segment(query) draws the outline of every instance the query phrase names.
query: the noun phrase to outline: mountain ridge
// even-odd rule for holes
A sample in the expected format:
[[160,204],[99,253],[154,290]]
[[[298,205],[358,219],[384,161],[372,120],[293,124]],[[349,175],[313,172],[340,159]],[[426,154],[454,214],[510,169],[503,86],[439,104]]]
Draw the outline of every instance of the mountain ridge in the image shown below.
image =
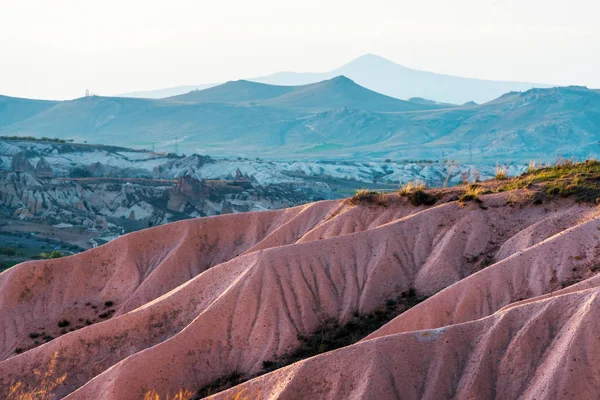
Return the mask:
[[[262,83],[287,86],[305,85],[330,79],[336,76],[343,75],[347,76],[358,84],[376,92],[400,99],[407,100],[413,97],[421,97],[441,103],[462,104],[472,101],[479,103],[490,101],[504,93],[514,90],[524,91],[536,87],[545,88],[554,86],[549,84],[484,79],[463,77],[426,71],[410,68],[373,54],[365,54],[335,69],[324,72],[311,72],[303,73],[284,71],[258,77],[246,78],[246,80]],[[187,93],[192,86],[181,86],[164,89],[171,95]],[[146,95],[150,94],[152,98],[164,97],[160,91],[145,91]],[[140,93],[134,93],[135,97],[139,97]]]
[[[463,106],[443,105],[415,99],[409,102],[387,97],[363,88],[348,79],[342,78],[298,88],[276,88],[278,93],[269,93],[274,87],[245,81],[235,82],[206,90],[210,93],[224,90],[225,100],[206,98],[212,102],[150,99],[111,98],[95,96],[57,103],[21,120],[0,126],[0,135],[47,136],[93,142],[105,142],[127,147],[148,148],[153,146],[162,151],[171,151],[176,140],[188,152],[233,157],[257,157],[275,159],[359,159],[363,160],[406,159],[452,159],[462,162],[471,162],[551,161],[563,157],[585,158],[599,154],[598,135],[600,128],[600,92],[577,86],[533,89],[525,92],[510,92],[492,101],[480,105],[469,103]],[[240,85],[268,91],[261,101],[250,100],[257,95],[227,91]],[[202,90],[193,96],[207,96]],[[0,107],[0,121],[5,117]]]
[[341,75],[320,82],[296,86],[284,86],[267,84],[245,80],[232,81],[210,88],[168,98],[164,100],[192,103],[210,102],[253,105],[266,105],[284,108],[292,108],[320,110],[343,108],[359,109],[369,111],[389,112],[396,111],[411,111],[451,107],[455,105],[446,105],[433,102],[412,102],[401,100],[372,91],[357,84],[347,77]]

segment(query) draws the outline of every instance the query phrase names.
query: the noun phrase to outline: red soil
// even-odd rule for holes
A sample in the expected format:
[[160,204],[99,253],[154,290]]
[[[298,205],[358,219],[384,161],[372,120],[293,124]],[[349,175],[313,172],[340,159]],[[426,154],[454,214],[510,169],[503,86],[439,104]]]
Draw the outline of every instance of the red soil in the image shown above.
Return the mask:
[[[322,202],[286,210],[220,216],[179,222],[130,234],[99,248],[63,259],[23,263],[0,275],[0,396],[17,380],[34,387],[41,378],[33,370],[47,364],[57,353],[56,373],[67,378],[54,392],[58,399],[138,399],[151,389],[165,396],[182,388],[194,391],[234,371],[250,376],[261,372],[263,361],[276,359],[299,346],[298,335],[309,335],[330,318],[344,324],[356,313],[368,314],[384,306],[387,300],[411,289],[430,298],[399,316],[357,344],[298,362],[218,394],[219,398],[423,398],[596,398],[600,385],[599,307],[596,311],[600,265],[600,223],[598,208],[564,200],[535,205],[528,201],[506,204],[510,193],[485,196],[482,204],[450,202],[431,207],[414,207],[401,198],[392,198],[386,206]],[[29,336],[43,333],[49,341]],[[60,328],[57,323],[67,320],[70,325]]]

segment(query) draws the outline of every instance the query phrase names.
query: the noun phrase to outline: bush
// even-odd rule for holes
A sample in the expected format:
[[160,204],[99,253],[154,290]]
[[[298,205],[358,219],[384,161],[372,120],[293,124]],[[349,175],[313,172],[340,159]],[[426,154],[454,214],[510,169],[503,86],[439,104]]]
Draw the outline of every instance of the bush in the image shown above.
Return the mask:
[[410,203],[415,206],[424,205],[430,206],[435,204],[438,199],[435,195],[428,193],[421,189],[419,189],[407,195],[407,197]]
[[407,198],[410,203],[415,206],[424,205],[432,205],[436,203],[438,199],[434,194],[429,193],[425,191],[425,184],[422,182],[417,183],[409,182],[400,189],[399,194],[400,195]]
[[67,320],[62,320],[57,323],[58,328],[59,327],[62,328],[66,327],[70,325],[70,322]]
[[374,191],[365,189],[361,189],[356,192],[354,196],[348,199],[348,202],[353,205],[365,204],[369,204],[386,205],[387,201],[386,197],[381,193]]

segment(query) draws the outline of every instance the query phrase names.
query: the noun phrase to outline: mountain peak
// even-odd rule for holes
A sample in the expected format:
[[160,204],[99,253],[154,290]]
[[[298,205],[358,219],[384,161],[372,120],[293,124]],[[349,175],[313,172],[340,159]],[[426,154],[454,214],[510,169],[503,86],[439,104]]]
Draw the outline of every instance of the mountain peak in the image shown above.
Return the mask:
[[367,68],[371,69],[384,68],[408,68],[394,62],[381,56],[372,53],[368,53],[351,61],[341,68],[339,69],[350,68]]
[[324,82],[329,82],[335,84],[351,84],[356,85],[356,84],[353,80],[349,78],[344,75],[340,75]]

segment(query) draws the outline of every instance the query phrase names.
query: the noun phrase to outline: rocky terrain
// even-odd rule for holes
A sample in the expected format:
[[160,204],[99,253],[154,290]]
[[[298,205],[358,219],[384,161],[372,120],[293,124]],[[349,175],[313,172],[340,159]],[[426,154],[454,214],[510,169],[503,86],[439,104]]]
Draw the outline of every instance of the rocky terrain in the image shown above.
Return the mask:
[[48,239],[64,238],[60,240],[85,249],[106,242],[124,233],[177,220],[210,215],[287,207],[323,198],[332,192],[328,186],[317,182],[304,184],[299,180],[287,179],[291,182],[260,182],[236,169],[216,178],[204,178],[192,173],[206,164],[212,164],[216,161],[204,156],[180,157],[106,146],[88,145],[79,146],[55,141],[38,141],[14,140],[0,142],[0,232],[21,234],[26,226],[40,237]]
[[[65,238],[67,243],[86,248],[109,241],[124,233],[183,219],[231,213],[284,208],[323,199],[341,198],[364,186],[392,190],[409,182],[422,182],[430,186],[455,185],[463,181],[489,178],[495,174],[494,168],[431,162],[281,162],[243,159],[217,159],[199,155],[181,156],[109,146],[78,144],[54,140],[6,139],[0,142],[0,219],[0,232],[23,232],[24,222],[39,224],[32,231],[48,239]],[[514,175],[524,171],[525,165],[507,165],[507,174]]]
[[125,235],[105,245],[71,257],[23,263],[0,274],[0,392],[10,399],[42,388],[54,398],[78,399],[197,398],[385,398],[537,398],[596,398],[598,391],[598,300],[600,229],[598,206],[600,162],[564,163],[552,168],[530,169],[524,176],[432,190],[409,186],[394,194],[362,191],[350,199],[322,201],[287,209],[225,215],[181,221]]

